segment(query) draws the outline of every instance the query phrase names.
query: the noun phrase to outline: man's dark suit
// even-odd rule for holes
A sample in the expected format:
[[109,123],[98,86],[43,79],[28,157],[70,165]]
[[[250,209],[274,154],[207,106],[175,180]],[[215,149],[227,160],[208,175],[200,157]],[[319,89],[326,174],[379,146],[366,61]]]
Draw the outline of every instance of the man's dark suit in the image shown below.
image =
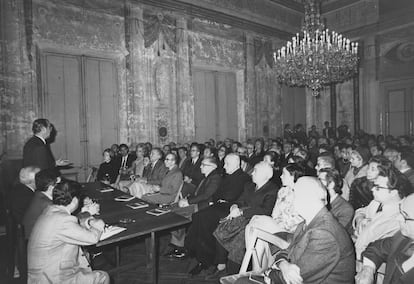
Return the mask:
[[402,271],[402,263],[406,260],[413,254],[413,249],[409,247],[413,245],[413,240],[402,235],[401,232],[397,232],[393,237],[389,237],[384,239],[378,240],[370,244],[362,254],[363,257],[365,257],[374,262],[377,268],[384,262],[386,262],[386,269],[383,284],[395,284],[393,283],[409,284],[414,283],[414,268],[411,269],[403,274]]
[[403,173],[408,179],[413,189],[414,189],[414,169],[409,169],[409,170]]
[[256,191],[256,186],[254,183],[250,183],[246,184],[243,193],[237,201],[236,203],[243,209],[243,216],[248,219],[255,215],[271,215],[276,199],[277,194],[279,189],[275,184],[269,181],[267,183],[257,190]]
[[22,223],[23,217],[34,195],[34,190],[33,190],[27,186],[21,183],[17,183],[10,194],[10,201],[11,211],[16,221],[20,224]]
[[[136,156],[132,155],[130,152],[127,157],[126,166],[128,168],[130,168],[131,167],[133,162],[136,160]],[[119,171],[122,165],[122,162],[123,156],[119,155],[115,160],[115,163],[117,171]]]
[[168,169],[161,160],[158,160],[152,168],[152,164],[149,164],[144,170],[144,175],[147,179],[147,184],[156,185],[157,185],[161,186],[163,178],[166,176]]
[[[354,283],[355,269],[355,254],[353,244],[345,230],[324,206],[307,226],[302,222],[297,228],[294,234],[293,239],[289,246],[286,250],[281,250],[276,253],[276,261],[283,259],[289,260],[290,263],[297,265],[300,269],[300,274],[303,279],[303,283],[312,284],[332,284],[341,283],[345,284]],[[273,271],[270,276],[275,283],[282,283],[277,272]]]
[[209,202],[212,202],[213,196],[216,192],[220,186],[222,179],[221,175],[219,174],[217,170],[213,170],[207,177],[203,179],[195,190],[188,198],[188,204],[198,204],[198,211],[209,206]]
[[39,191],[36,191],[31,201],[29,206],[26,211],[23,218],[23,224],[25,231],[25,236],[28,240],[29,238],[32,230],[38,218],[41,214],[45,208],[52,204],[52,200],[51,200],[43,193]]
[[[232,174],[225,176],[222,181],[221,185],[217,191],[213,196],[214,205],[208,207],[193,214],[192,217],[192,223],[188,231],[186,239],[186,246],[196,257],[201,262],[207,265],[213,264],[216,242],[213,233],[219,223],[219,220],[229,214],[229,209],[235,200],[237,200],[242,193],[245,183],[249,181],[250,177],[240,169],[239,169]],[[218,203],[217,200],[223,200],[228,201]]]
[[354,210],[353,208],[342,196],[338,195],[333,201],[330,205],[331,208],[330,211],[332,214],[345,229],[350,235],[352,232],[352,222],[354,215]]
[[183,169],[183,176],[187,176],[192,179],[191,184],[195,185],[193,186],[198,186],[201,181],[204,177],[202,173],[201,172],[201,168],[200,168],[202,160],[202,159],[200,156],[197,161],[193,164],[192,160],[190,159],[187,163],[185,167]]
[[34,166],[39,167],[41,170],[46,169],[53,168],[56,166],[54,157],[51,151],[49,144],[45,144],[39,137],[33,136],[28,140],[24,146],[23,151],[23,167]]

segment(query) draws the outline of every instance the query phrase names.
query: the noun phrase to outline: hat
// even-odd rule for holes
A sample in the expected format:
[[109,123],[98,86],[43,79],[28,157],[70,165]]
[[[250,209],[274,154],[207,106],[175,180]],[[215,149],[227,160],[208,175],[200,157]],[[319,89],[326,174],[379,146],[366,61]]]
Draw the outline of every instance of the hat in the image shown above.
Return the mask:
[[371,156],[369,149],[368,149],[364,147],[357,147],[354,151],[358,153],[361,157],[363,161],[363,163],[367,163],[369,160]]

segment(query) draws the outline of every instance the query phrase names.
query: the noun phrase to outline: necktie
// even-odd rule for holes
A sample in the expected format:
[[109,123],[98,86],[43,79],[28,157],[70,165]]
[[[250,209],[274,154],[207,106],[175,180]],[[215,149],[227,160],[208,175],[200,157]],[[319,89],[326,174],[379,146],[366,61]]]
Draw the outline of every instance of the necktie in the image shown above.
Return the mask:
[[376,212],[376,213],[381,212],[382,212],[383,206],[383,204],[381,203],[378,208]]

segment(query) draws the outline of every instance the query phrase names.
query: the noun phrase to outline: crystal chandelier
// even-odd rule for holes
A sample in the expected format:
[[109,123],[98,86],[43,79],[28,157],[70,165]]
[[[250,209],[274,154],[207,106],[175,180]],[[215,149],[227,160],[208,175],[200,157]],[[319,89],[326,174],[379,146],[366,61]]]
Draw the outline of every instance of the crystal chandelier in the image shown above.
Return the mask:
[[289,86],[304,87],[311,89],[313,95],[317,97],[323,87],[330,84],[343,82],[353,77],[357,71],[358,59],[357,55],[358,49],[358,42],[354,43],[340,34],[326,29],[321,21],[319,0],[304,0],[305,14],[304,22],[300,34],[298,33],[286,45],[273,54],[275,65],[275,69],[279,82]]

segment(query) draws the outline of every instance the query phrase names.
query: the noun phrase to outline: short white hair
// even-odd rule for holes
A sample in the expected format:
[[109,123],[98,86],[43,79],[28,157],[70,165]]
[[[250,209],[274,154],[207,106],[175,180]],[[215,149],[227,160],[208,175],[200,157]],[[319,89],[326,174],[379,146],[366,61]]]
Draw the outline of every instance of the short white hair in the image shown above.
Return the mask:
[[19,179],[20,183],[27,185],[28,184],[34,183],[36,173],[40,171],[41,170],[37,167],[31,166],[23,168],[22,168],[19,173]]
[[269,163],[262,161],[258,163],[257,163],[254,168],[258,171],[260,171],[263,175],[263,176],[266,180],[270,180],[273,176],[273,171],[272,167]]
[[309,200],[310,202],[315,201],[322,201],[325,205],[327,202],[327,191],[325,187],[323,185],[318,178],[309,176],[304,176],[299,178],[296,182],[294,186],[295,194],[305,198]]

